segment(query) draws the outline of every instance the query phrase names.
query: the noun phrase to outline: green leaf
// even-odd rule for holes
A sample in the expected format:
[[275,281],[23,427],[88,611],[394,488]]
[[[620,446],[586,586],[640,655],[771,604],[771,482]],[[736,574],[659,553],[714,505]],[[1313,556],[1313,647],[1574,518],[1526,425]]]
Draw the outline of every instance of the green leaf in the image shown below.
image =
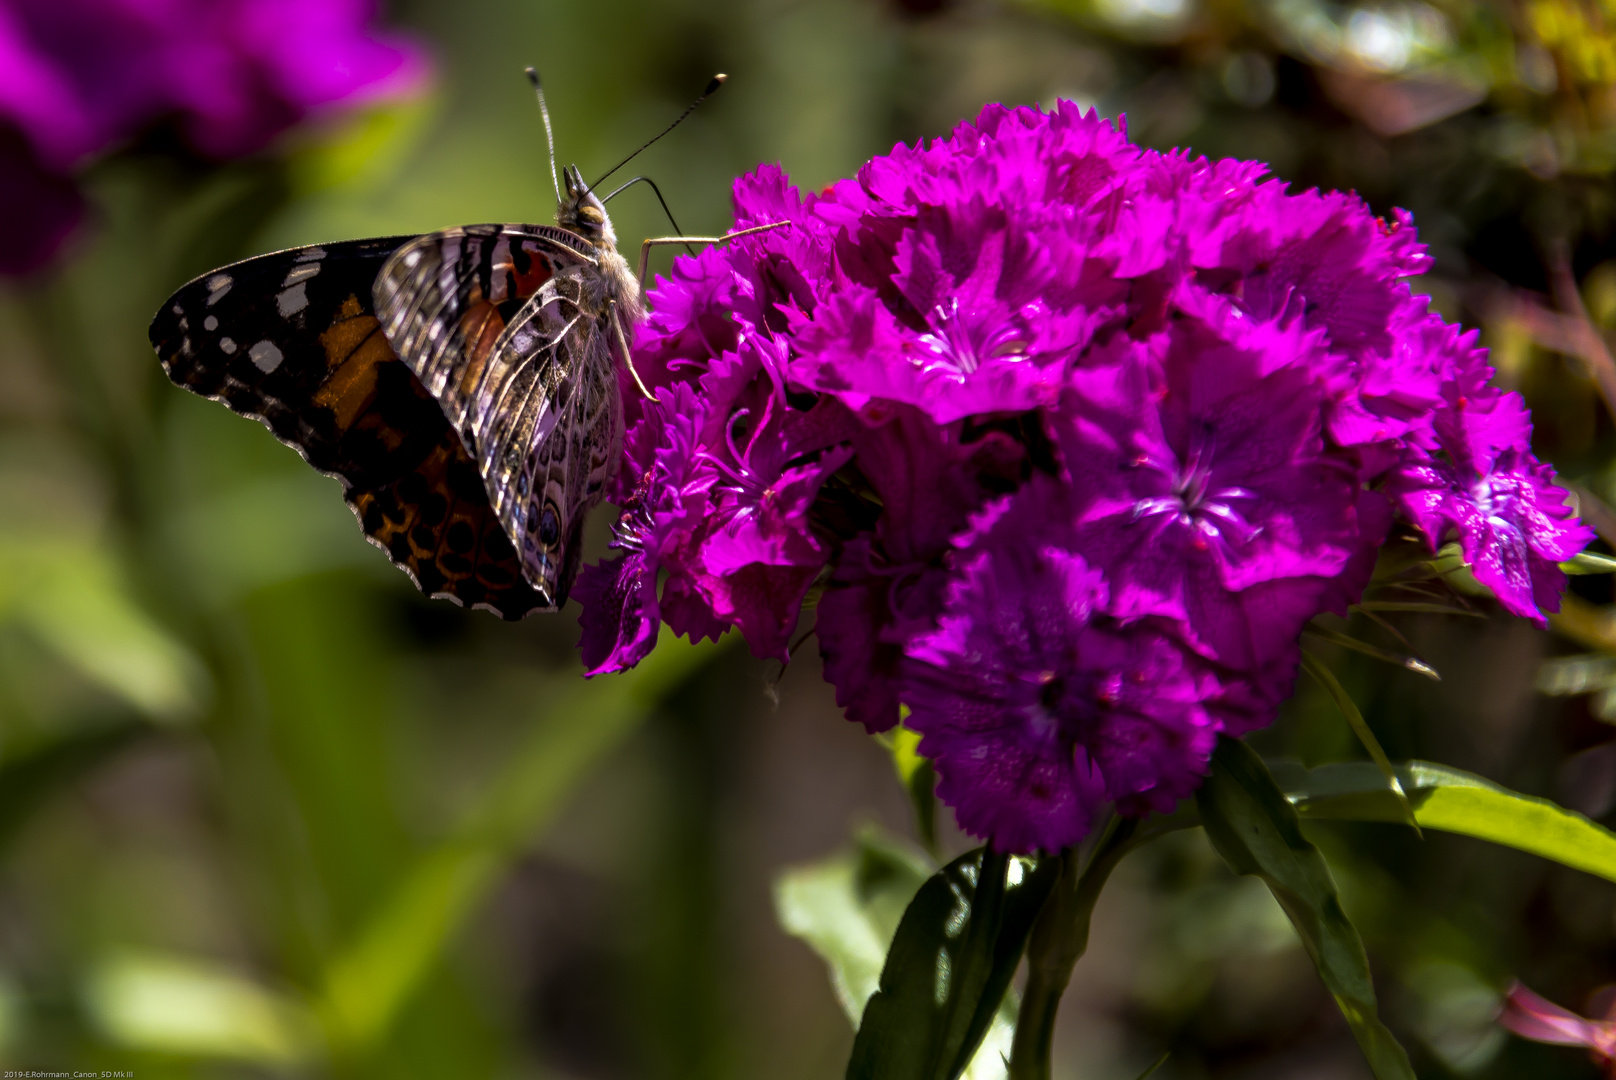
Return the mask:
[[1419,826],[1390,761],[1351,697],[1326,665],[1304,650],[1302,654],[1302,665],[1328,692],[1348,721],[1349,725],[1385,779],[1386,785],[1402,803],[1402,820],[1419,831]]
[[916,817],[917,830],[925,849],[935,857],[937,852],[936,829],[936,800],[935,795],[936,773],[930,761],[919,753],[920,734],[901,725],[901,720],[908,717],[908,706],[900,706],[900,724],[885,739],[899,778],[910,798]]
[[777,916],[785,931],[805,941],[829,966],[833,990],[852,1024],[856,1026],[872,993],[877,989],[884,960],[905,909],[936,866],[919,852],[875,829],[865,829],[856,836],[854,849],[820,862],[786,871],[775,882],[774,893]]
[[193,1057],[221,1059],[283,1067],[307,1064],[321,1054],[320,1030],[311,1013],[298,999],[272,990],[214,962],[170,954],[126,953],[109,957],[94,967],[84,990],[85,1010],[105,1038],[120,1047]]
[[1238,874],[1258,876],[1265,882],[1293,924],[1327,988],[1331,990],[1377,1080],[1414,1080],[1414,1073],[1403,1049],[1377,1016],[1377,1004],[1367,958],[1360,936],[1346,915],[1324,857],[1301,833],[1299,817],[1259,757],[1241,741],[1221,737],[1209,777],[1195,796],[1205,829],[1216,850]]
[[1616,573],[1616,558],[1584,550],[1569,560],[1559,564],[1561,571],[1569,575],[1590,575]]
[[320,1011],[333,1040],[347,1050],[373,1047],[386,1037],[393,1021],[474,907],[590,767],[632,731],[650,708],[716,652],[718,647],[692,647],[665,631],[657,649],[633,671],[590,681],[569,679],[553,697],[528,738],[454,837],[422,855],[371,918],[327,966]]
[[131,594],[115,557],[101,545],[44,534],[36,536],[0,536],[0,560],[9,568],[8,581],[0,590],[0,618],[15,618],[39,640],[93,682],[158,721],[186,721],[198,715],[211,692],[206,669],[194,654],[147,613]]
[[[1420,826],[1469,836],[1525,851],[1616,882],[1616,834],[1581,815],[1543,799],[1521,794],[1469,773],[1419,760],[1397,766],[1397,774]],[[1396,799],[1377,770],[1365,762],[1327,765],[1298,776],[1295,783],[1287,783],[1287,796],[1301,815],[1309,818],[1367,821],[1400,821]]]
[[1047,859],[1032,863],[980,848],[953,861],[923,884],[902,917],[881,973],[878,990],[866,1004],[846,1075],[851,1080],[953,1080],[963,1073],[992,1024],[1021,957],[1031,927],[1058,876],[1060,860]]
[[[1441,676],[1432,666],[1415,656],[1396,653],[1343,633],[1321,626],[1311,624],[1304,629],[1304,633],[1427,677],[1435,681],[1441,681]],[[1376,618],[1375,613],[1365,612],[1366,617]]]
[[[906,908],[937,867],[927,855],[875,828],[859,831],[853,849],[814,864],[788,870],[775,883],[776,912],[783,928],[809,945],[827,964],[836,996],[856,1030],[869,998],[875,993],[887,953]],[[992,1080],[1004,1075],[1003,1056],[1010,1053],[1018,1005],[1014,991],[1006,994],[993,1023],[964,1074],[969,1080]]]

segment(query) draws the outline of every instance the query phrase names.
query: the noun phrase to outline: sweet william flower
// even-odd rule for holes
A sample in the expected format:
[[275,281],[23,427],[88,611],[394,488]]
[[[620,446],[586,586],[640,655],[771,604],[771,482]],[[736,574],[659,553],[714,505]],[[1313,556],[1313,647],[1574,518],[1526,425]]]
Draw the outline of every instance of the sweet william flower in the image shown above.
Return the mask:
[[[698,432],[705,415],[699,400],[687,385],[663,390],[626,448],[639,481],[626,496],[618,495],[624,510],[614,530],[613,546],[626,552],[608,571],[581,575],[575,589],[583,609],[583,658],[587,674],[633,666],[651,651],[665,613],[657,592],[658,576],[664,564],[689,539],[701,520],[701,507],[718,474],[700,458]],[[699,625],[692,636],[698,638],[719,633],[725,628]],[[671,621],[680,625],[676,605]]]
[[1056,402],[1068,370],[1100,325],[1117,315],[1117,306],[1088,307],[1063,284],[1082,275],[1082,254],[1056,232],[1046,238],[1016,220],[1012,211],[976,197],[958,207],[922,209],[896,242],[891,283],[903,301],[895,312],[877,291],[851,283],[833,292],[817,318],[804,324],[795,341],[801,356],[793,372],[808,388],[832,393],[845,403],[862,409],[871,401],[900,401],[919,407],[940,424],[984,413],[1023,411]]
[[878,733],[898,724],[901,703],[896,678],[908,641],[930,628],[949,577],[943,565],[955,537],[967,529],[971,516],[1001,492],[1015,486],[1030,465],[1025,446],[1005,430],[968,430],[965,423],[934,425],[916,406],[890,405],[883,420],[856,428],[851,439],[861,490],[840,486],[846,506],[838,507],[842,533],[850,534],[816,607],[816,626],[825,672],[849,718]]
[[1446,399],[1432,421],[1434,447],[1410,446],[1385,485],[1408,520],[1433,548],[1454,538],[1477,580],[1492,589],[1507,610],[1546,625],[1545,612],[1556,612],[1567,581],[1558,564],[1574,556],[1593,539],[1593,531],[1577,521],[1564,491],[1553,484],[1554,469],[1537,461],[1529,452],[1530,420],[1518,394],[1503,394],[1480,382],[1477,371],[1461,372],[1446,386]]
[[[962,827],[1012,852],[1073,845],[1109,805],[1131,815],[1166,809],[1198,785],[1219,734],[1241,735],[1270,723],[1295,682],[1301,628],[1321,612],[1345,612],[1368,584],[1380,547],[1399,523],[1436,544],[1453,537],[1508,610],[1541,618],[1563,585],[1554,564],[1585,542],[1547,468],[1530,456],[1528,418],[1516,399],[1492,387],[1483,351],[1409,292],[1405,279],[1429,265],[1406,213],[1377,219],[1356,196],[1288,190],[1252,163],[1153,153],[1131,145],[1120,128],[1064,102],[1052,113],[992,106],[939,141],[895,148],[820,195],[800,196],[772,165],[736,182],[736,225],[786,224],[675,263],[635,341],[636,365],[659,399],[632,402],[617,559],[583,571],[584,651],[592,673],[631,665],[654,642],[654,616],[695,637],[739,626],[756,653],[786,660],[807,611],[828,678],[849,718],[880,732],[907,711]],[[678,456],[703,483],[681,481],[647,448],[692,441]]]
[[[1109,611],[1122,619],[1153,615],[1174,619],[1209,657],[1227,664],[1255,669],[1294,638],[1305,621],[1321,609],[1325,583],[1343,573],[1362,540],[1355,511],[1357,482],[1351,458],[1326,448],[1321,430],[1325,391],[1319,370],[1330,365],[1318,335],[1294,322],[1258,324],[1235,306],[1214,302],[1175,306],[1160,330],[1141,342],[1122,334],[1091,354],[1069,382],[1069,399],[1052,420],[1070,477],[1072,545],[1105,572],[1113,593]],[[1245,599],[1261,595],[1261,611],[1247,613]]]

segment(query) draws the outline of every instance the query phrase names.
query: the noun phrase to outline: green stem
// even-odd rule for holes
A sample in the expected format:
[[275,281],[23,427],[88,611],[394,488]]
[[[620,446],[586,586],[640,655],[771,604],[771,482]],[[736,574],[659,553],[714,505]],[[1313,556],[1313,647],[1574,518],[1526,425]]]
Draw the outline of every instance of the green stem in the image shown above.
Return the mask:
[[1110,873],[1131,848],[1137,822],[1133,819],[1112,818],[1085,859],[1080,851],[1068,848],[1059,856],[1063,863],[1060,878],[1034,926],[1028,948],[1029,973],[1012,1047],[1007,1080],[1048,1080],[1051,1074],[1051,1048],[1058,1006],[1078,959],[1086,950],[1093,908]]

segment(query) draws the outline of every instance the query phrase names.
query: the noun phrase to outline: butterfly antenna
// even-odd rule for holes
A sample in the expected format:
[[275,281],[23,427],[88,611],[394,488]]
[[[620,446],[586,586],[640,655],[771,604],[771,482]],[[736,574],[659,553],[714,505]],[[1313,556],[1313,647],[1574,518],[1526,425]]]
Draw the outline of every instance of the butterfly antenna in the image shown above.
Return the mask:
[[666,128],[641,146],[590,185],[591,191],[632,160],[642,152],[674,129],[682,122],[701,104],[727,82],[727,74],[720,73],[714,76],[704,90],[686,110]]
[[[636,176],[600,198],[601,203],[606,203],[629,187],[637,183],[643,183],[651,188],[665,213],[676,235],[684,235],[684,231],[675,220],[667,203],[660,190],[651,178],[646,176]],[[694,257],[697,252],[688,244],[684,244],[685,248]]]
[[549,154],[549,165],[552,181],[558,204],[562,201],[557,174],[555,146],[551,121],[539,74],[533,66],[527,66],[525,72],[535,92],[546,135]]

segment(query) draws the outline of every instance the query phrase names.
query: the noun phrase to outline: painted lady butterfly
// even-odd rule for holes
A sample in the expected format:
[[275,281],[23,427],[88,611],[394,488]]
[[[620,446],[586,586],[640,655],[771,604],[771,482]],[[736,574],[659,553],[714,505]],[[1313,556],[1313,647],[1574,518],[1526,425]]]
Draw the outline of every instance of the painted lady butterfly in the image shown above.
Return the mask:
[[[462,226],[424,235],[348,241],[267,254],[205,274],[175,292],[151,323],[150,339],[171,381],[263,423],[317,469],[337,478],[367,537],[408,573],[422,591],[514,619],[563,605],[577,569],[584,516],[601,498],[617,470],[624,427],[617,364],[633,374],[628,342],[644,313],[640,284],[620,254],[604,203],[571,165],[557,191],[556,225],[500,224]],[[653,238],[642,247],[640,280],[653,243],[726,241],[727,237]],[[551,127],[537,78],[530,70],[548,135]],[[719,75],[695,104],[722,85]]]

